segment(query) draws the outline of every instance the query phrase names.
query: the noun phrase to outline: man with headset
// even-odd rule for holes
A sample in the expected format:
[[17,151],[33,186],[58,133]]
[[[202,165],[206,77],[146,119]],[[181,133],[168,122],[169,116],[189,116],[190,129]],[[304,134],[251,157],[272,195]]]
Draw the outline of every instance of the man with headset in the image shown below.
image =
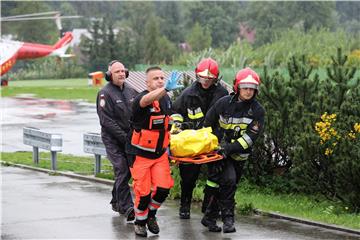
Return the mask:
[[132,199],[128,182],[129,182],[131,176],[125,152],[125,146],[127,135],[130,129],[129,121],[132,114],[131,106],[135,96],[137,94],[135,90],[128,85],[125,80],[128,76],[128,71],[121,62],[117,60],[112,60],[108,66],[108,70],[105,74],[105,78],[108,82],[99,92],[97,96],[97,114],[98,114],[101,127],[101,137],[106,149],[107,156],[113,165],[115,182],[113,187],[111,205],[112,203],[112,209],[120,214],[124,214],[128,221],[134,220],[135,216]]

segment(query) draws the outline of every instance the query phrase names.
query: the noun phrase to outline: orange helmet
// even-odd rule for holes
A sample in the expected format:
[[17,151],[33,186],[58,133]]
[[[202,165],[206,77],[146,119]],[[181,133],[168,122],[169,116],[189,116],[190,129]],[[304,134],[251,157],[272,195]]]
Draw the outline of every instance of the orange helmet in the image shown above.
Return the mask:
[[204,58],[206,59],[202,59],[198,64],[195,70],[196,75],[200,77],[207,78],[213,78],[217,79],[219,75],[219,70],[218,63],[214,60],[211,58]]
[[257,90],[259,89],[260,81],[261,83],[260,78],[257,73],[250,68],[247,67],[247,68],[240,70],[236,75],[234,82],[233,89],[235,93],[238,93],[239,89],[242,88],[252,88]]

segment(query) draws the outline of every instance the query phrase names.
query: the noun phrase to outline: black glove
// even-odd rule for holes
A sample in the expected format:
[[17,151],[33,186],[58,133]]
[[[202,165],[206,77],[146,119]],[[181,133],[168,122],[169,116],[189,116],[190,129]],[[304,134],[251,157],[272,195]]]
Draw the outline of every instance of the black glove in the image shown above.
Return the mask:
[[223,156],[224,159],[227,158],[227,157],[229,154],[228,148],[228,144],[221,144],[219,149],[217,151],[218,154]]
[[214,175],[218,175],[222,172],[225,165],[225,160],[220,160],[215,162],[214,162],[213,166],[212,171]]
[[181,122],[181,127],[179,127],[183,130],[190,129],[194,129],[194,123],[192,122],[183,122],[182,124]]

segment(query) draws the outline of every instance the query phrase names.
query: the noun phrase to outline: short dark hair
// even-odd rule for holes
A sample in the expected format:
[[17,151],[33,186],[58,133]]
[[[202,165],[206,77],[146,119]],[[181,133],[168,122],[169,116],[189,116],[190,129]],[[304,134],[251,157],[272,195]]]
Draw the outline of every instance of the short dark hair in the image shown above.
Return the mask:
[[163,70],[158,66],[152,66],[146,69],[146,74],[151,71],[154,70]]

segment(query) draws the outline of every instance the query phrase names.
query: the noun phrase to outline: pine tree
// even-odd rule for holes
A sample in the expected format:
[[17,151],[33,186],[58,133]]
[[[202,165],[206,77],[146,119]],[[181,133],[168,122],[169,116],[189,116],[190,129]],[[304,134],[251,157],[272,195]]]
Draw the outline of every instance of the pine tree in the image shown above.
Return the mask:
[[[319,96],[314,98],[317,95],[311,90],[312,96],[312,101],[317,101],[316,106],[321,106],[317,109],[308,109],[303,113],[310,116],[310,123],[298,137],[294,137],[297,143],[294,149],[294,153],[293,158],[295,163],[291,172],[296,186],[297,191],[314,192],[321,193],[330,199],[335,200],[340,200],[349,207],[353,212],[360,212],[360,142],[360,111],[358,103],[360,102],[360,94],[359,79],[355,80],[354,76],[356,69],[346,67],[347,56],[342,55],[340,48],[338,49],[336,58],[332,57],[333,65],[327,69],[328,77],[325,81],[321,83],[317,89]],[[315,119],[311,114],[312,110],[317,116]]]

